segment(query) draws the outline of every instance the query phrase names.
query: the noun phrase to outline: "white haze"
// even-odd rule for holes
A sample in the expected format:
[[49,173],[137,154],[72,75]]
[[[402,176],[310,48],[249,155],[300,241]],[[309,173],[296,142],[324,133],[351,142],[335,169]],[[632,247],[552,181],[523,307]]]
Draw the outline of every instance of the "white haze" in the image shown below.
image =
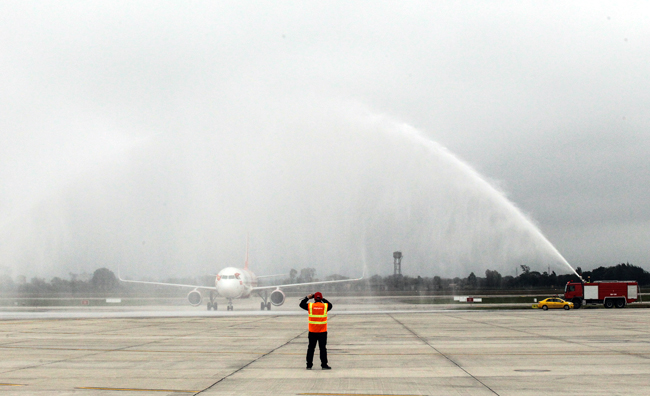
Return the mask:
[[55,274],[61,267],[76,272],[104,266],[143,276],[213,273],[224,265],[242,265],[247,233],[251,238],[251,264],[261,272],[275,272],[314,266],[321,275],[336,273],[359,276],[365,263],[372,274],[390,272],[393,250],[403,250],[405,274],[457,276],[489,268],[510,272],[521,262],[542,268],[560,263],[510,205],[442,147],[429,142],[410,127],[373,113],[354,103],[329,103],[320,99],[318,106],[288,105],[276,97],[277,103],[260,111],[250,107],[246,120],[216,112],[196,123],[188,120],[181,130],[152,135],[114,153],[113,161],[92,167],[42,200],[6,227],[4,256],[28,272]]
[[[263,274],[315,266],[320,277],[335,272],[358,276],[364,263],[372,273],[390,274],[394,249],[404,252],[403,273],[413,275],[465,276],[492,268],[511,275],[519,263],[563,273],[569,270],[523,217],[535,219],[569,261],[585,268],[628,261],[647,268],[650,213],[647,208],[650,142],[648,131],[650,36],[647,5],[608,3],[538,5],[533,3],[485,4],[409,2],[398,5],[357,2],[298,3],[116,2],[104,3],[68,2],[3,2],[0,10],[0,269],[13,275],[60,276],[106,267],[140,277],[196,276],[244,262],[246,235],[250,236],[252,268]],[[524,210],[525,217],[476,178],[474,168]]]

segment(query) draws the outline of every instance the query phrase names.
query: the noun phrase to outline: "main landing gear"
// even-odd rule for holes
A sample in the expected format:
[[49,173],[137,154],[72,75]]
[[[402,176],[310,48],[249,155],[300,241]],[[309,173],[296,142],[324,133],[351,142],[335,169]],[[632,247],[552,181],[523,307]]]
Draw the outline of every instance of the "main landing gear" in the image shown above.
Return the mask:
[[216,311],[218,306],[216,301],[216,295],[212,290],[210,293],[210,299],[207,304],[207,310],[210,311],[211,309]]
[[260,307],[262,311],[266,309],[269,311],[271,310],[271,303],[272,302],[268,301],[268,292],[265,290],[263,294],[260,291],[259,295],[264,301],[260,303]]

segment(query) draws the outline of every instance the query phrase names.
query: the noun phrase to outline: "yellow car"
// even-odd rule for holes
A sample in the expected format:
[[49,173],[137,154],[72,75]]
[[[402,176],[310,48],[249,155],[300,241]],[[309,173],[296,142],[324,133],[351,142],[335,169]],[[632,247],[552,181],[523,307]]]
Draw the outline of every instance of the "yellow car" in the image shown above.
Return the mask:
[[572,302],[568,302],[560,298],[556,297],[551,297],[553,298],[548,298],[541,301],[533,306],[533,308],[540,308],[544,310],[548,310],[550,308],[562,308],[568,310],[574,307],[574,305]]

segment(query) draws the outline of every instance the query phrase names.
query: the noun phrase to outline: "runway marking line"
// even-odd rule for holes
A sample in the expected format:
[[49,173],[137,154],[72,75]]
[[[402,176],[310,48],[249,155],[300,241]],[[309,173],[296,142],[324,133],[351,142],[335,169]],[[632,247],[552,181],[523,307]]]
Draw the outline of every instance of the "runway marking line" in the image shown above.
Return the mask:
[[172,350],[168,351],[152,350],[128,349],[98,349],[76,348],[50,347],[22,346],[0,345],[0,349],[20,349],[43,350],[68,351],[93,352],[119,352],[152,353],[181,353],[185,354],[189,353],[198,354],[252,354],[261,355],[264,354],[259,352],[237,351],[192,351],[182,350],[176,351]]
[[129,391],[152,392],[161,392],[184,393],[196,393],[200,391],[196,390],[186,390],[164,389],[150,389],[128,388],[121,388],[99,387],[75,387],[75,389],[99,390],[116,391]]
[[28,386],[25,384],[14,384],[4,383],[0,383],[0,386],[6,386],[15,387]]
[[402,394],[397,395],[381,394],[368,394],[348,393],[298,393],[297,395],[321,396],[427,396],[425,395],[418,395],[408,394],[410,395]]

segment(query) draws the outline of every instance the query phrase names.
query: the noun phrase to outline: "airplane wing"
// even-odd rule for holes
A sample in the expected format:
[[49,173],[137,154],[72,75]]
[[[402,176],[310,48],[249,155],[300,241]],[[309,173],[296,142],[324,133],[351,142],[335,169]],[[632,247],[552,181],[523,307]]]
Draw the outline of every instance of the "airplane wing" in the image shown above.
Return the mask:
[[120,274],[118,269],[118,279],[123,282],[133,283],[146,284],[165,286],[182,287],[192,288],[197,289],[212,290],[216,290],[216,287],[205,286],[195,285],[177,284],[169,283],[154,282],[146,281],[139,281],[123,279]]
[[277,274],[273,275],[269,275],[257,276],[257,279],[271,278],[273,277],[286,276],[289,274]]
[[323,281],[303,283],[290,284],[280,285],[269,286],[255,287],[252,289],[253,291],[269,289],[287,288],[294,287],[302,286],[317,285],[329,284],[338,283],[350,282],[362,280],[365,276],[365,268],[364,272],[360,278],[352,279],[339,280],[327,281]]

